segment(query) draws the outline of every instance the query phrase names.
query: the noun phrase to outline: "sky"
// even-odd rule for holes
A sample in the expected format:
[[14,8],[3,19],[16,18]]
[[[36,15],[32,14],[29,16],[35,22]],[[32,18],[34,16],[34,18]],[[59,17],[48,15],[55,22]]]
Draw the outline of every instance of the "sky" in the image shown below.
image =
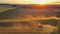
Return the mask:
[[17,4],[44,4],[42,3],[49,4],[57,4],[55,3],[60,4],[60,0],[0,0],[0,3],[6,3]]

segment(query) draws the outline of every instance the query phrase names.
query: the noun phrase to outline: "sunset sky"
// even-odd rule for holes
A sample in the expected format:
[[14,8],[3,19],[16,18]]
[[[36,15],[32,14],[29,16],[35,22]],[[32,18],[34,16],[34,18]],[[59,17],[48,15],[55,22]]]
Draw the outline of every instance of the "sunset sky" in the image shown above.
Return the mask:
[[0,0],[0,3],[6,3],[17,4],[60,4],[60,0]]

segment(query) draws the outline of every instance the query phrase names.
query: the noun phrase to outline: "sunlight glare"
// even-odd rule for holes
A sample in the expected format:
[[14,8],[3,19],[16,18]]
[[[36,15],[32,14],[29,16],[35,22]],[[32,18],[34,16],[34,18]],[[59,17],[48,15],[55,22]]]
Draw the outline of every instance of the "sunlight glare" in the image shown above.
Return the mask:
[[49,3],[54,2],[54,0],[35,0],[39,3],[38,4],[44,5],[45,4],[51,4]]
[[45,4],[45,1],[43,0],[38,0],[38,2],[37,0],[38,4]]

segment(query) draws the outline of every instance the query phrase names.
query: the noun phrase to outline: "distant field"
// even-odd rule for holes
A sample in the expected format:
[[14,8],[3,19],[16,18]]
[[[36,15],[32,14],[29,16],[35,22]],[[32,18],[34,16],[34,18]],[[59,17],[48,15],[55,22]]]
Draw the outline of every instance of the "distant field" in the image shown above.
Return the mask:
[[15,7],[0,7],[0,13],[5,12],[5,11],[15,9]]

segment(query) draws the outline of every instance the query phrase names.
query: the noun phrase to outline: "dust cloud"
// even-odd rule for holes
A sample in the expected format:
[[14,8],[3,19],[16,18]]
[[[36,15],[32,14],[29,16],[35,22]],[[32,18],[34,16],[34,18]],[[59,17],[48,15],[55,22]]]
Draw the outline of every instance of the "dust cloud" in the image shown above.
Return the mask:
[[12,29],[24,32],[32,32],[30,31],[34,32],[38,32],[45,33],[57,32],[58,30],[57,26],[53,26],[48,24],[44,24],[44,25],[37,21],[24,21],[26,22],[22,22],[14,24],[15,25],[11,27]]

